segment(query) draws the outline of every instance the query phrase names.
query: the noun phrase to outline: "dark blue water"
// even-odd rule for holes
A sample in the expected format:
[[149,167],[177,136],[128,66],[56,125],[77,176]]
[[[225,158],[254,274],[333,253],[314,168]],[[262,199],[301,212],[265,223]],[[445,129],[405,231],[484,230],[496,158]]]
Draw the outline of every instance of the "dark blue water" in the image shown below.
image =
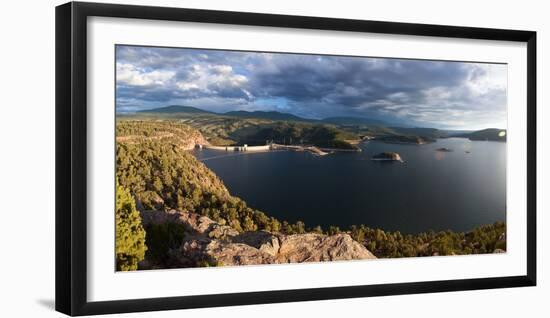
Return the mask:
[[[326,228],[331,225],[346,227],[353,224],[361,224],[386,230],[398,230],[404,233],[415,233],[430,230],[444,230],[467,231],[479,225],[506,220],[506,143],[467,140],[462,138],[449,138],[425,145],[389,144],[373,141],[362,144],[360,153],[338,153],[318,158],[306,152],[229,153],[217,151],[196,150],[195,155],[217,174],[224,182],[232,194],[242,198],[251,206],[279,219],[294,222],[301,219],[309,227],[320,225]],[[367,159],[383,151],[394,151],[400,154],[405,163],[372,161]],[[442,147],[451,148],[454,152],[440,152],[435,150]]]

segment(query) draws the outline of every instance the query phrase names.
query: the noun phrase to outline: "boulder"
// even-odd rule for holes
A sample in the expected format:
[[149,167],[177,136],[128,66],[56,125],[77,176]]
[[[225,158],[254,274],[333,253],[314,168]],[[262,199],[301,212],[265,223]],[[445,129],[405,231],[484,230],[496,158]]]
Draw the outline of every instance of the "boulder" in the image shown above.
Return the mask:
[[229,226],[216,224],[213,224],[208,234],[208,237],[215,239],[223,239],[239,235],[238,231]]
[[269,232],[265,231],[255,231],[253,232],[246,232],[238,236],[233,237],[231,241],[235,243],[242,243],[253,247],[257,249],[270,255],[275,256],[279,253],[280,245],[280,240],[278,236]]
[[205,253],[210,258],[216,261],[218,265],[226,266],[243,265],[272,264],[277,263],[277,260],[271,255],[261,250],[246,244],[240,243],[230,243],[217,240],[215,240],[206,246]]
[[353,240],[349,234],[338,234],[330,236],[320,234],[309,233],[305,234],[301,234],[281,236],[280,241],[280,247],[277,259],[281,262],[289,263],[300,262],[311,262],[362,259],[375,259],[376,257],[361,244]]

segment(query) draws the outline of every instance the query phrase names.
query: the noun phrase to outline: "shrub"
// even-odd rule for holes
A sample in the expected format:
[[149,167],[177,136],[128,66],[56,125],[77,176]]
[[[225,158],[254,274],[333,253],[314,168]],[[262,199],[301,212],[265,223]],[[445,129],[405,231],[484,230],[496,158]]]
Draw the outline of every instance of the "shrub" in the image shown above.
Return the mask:
[[185,236],[185,227],[183,224],[169,222],[161,224],[151,224],[146,227],[148,251],[147,252],[147,259],[153,263],[164,263],[167,259],[168,253],[170,249],[179,247],[181,244]]
[[117,181],[116,188],[116,262],[117,270],[124,271],[137,270],[139,262],[144,259],[145,252],[147,248],[145,244],[145,232],[142,226],[140,214],[136,209],[135,202],[128,190],[119,185]]

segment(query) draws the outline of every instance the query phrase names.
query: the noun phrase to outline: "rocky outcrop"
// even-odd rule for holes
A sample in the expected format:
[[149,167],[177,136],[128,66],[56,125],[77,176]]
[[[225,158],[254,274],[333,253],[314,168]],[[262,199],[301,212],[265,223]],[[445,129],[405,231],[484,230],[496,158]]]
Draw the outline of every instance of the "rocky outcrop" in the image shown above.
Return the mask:
[[239,234],[239,232],[228,226],[219,224],[207,217],[195,213],[181,212],[174,210],[168,211],[141,211],[142,223],[145,226],[149,224],[163,224],[169,222],[183,224],[193,237],[198,236],[203,236],[216,239],[225,237],[226,236],[235,236]]
[[349,234],[338,234],[330,236],[311,233],[307,234],[300,234],[280,237],[280,247],[277,256],[278,261],[287,263],[300,262],[311,262],[345,260],[377,258],[361,244],[353,240]]
[[201,133],[197,131],[193,131],[193,132],[190,137],[186,138],[182,138],[179,140],[179,144],[182,149],[187,150],[192,150],[198,145],[209,145],[209,142],[205,139]]
[[375,259],[376,257],[361,244],[353,240],[350,235],[346,234],[327,235],[311,233],[288,235],[263,231],[257,231],[240,233],[226,225],[220,224],[206,217],[193,213],[174,211],[143,211],[142,216],[143,225],[171,222],[183,224],[188,232],[180,246],[169,251],[169,267],[191,267],[203,264],[223,266],[265,264],[290,263],[332,261],[342,260]]
[[398,153],[394,152],[383,152],[374,156],[373,156],[371,160],[391,161],[398,161],[402,162],[403,161],[401,157]]

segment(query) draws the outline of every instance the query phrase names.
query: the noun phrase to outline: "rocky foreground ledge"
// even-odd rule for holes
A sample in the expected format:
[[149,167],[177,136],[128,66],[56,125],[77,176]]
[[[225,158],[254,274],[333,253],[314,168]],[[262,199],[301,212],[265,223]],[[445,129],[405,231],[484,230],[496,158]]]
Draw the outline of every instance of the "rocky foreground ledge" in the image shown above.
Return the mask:
[[[327,235],[311,233],[287,235],[279,233],[272,233],[265,231],[257,231],[240,233],[229,226],[220,224],[207,217],[193,213],[171,210],[173,211],[141,211],[143,225],[162,224],[169,222],[178,223],[184,225],[188,233],[179,247],[170,250],[168,254],[168,264],[163,264],[163,267],[177,268],[184,267],[194,267],[202,263],[226,266],[241,265],[291,263],[368,259],[376,259],[374,255],[361,244],[352,239],[350,235],[346,234]],[[139,266],[144,269],[153,269],[158,267],[145,260]]]

